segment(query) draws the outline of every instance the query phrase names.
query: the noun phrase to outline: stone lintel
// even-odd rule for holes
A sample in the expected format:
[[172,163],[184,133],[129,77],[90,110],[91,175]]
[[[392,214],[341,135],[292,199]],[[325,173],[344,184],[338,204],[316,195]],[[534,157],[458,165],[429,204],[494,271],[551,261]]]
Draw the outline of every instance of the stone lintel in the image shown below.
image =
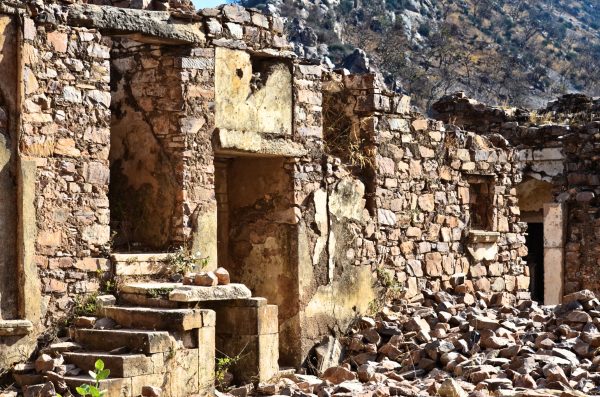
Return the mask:
[[269,138],[266,134],[262,134],[255,132],[239,131],[220,129],[215,132],[215,153],[220,154],[270,156],[295,157],[300,157],[305,156],[308,152],[301,144],[285,138]]
[[162,12],[120,8],[108,6],[100,6],[85,4],[72,4],[68,10],[68,21],[70,25],[97,29],[106,35],[124,35],[133,34],[140,41],[147,39],[156,44],[197,44],[206,42],[201,22],[181,23],[181,20],[175,21],[169,12]]
[[33,325],[31,321],[25,320],[0,320],[0,336],[17,336],[26,335],[30,333],[33,329]]

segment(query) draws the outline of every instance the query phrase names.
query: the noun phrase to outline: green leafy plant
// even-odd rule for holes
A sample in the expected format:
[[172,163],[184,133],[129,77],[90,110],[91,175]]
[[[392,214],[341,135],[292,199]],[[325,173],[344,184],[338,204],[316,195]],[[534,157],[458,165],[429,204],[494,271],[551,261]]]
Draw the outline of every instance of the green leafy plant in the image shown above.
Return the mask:
[[201,253],[198,251],[192,254],[188,248],[182,246],[173,253],[168,256],[168,261],[171,272],[178,274],[184,275],[194,270],[202,270],[209,264],[209,257],[202,257]]
[[218,389],[224,391],[227,389],[226,379],[226,375],[230,370],[234,366],[244,357],[243,353],[247,346],[247,344],[238,355],[232,357],[220,352],[218,352],[224,356],[216,358],[215,373],[215,381]]
[[84,384],[76,388],[77,393],[81,396],[101,397],[105,395],[107,391],[105,390],[100,390],[100,381],[107,379],[110,374],[110,370],[104,368],[104,363],[101,359],[97,359],[95,363],[95,371],[89,371],[90,375],[94,381],[94,385]]
[[94,315],[97,310],[97,300],[98,294],[94,293],[82,298],[78,296],[75,301],[74,312],[75,316],[85,316]]
[[159,288],[149,289],[146,294],[152,298],[163,298],[168,297],[169,293],[175,288],[170,288],[165,287],[161,288]]

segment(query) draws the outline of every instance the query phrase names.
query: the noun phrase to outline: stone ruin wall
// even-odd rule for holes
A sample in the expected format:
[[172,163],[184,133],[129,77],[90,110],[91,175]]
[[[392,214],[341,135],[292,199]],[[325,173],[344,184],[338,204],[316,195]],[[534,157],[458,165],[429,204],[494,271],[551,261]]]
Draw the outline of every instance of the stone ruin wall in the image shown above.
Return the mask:
[[564,250],[564,273],[555,288],[560,289],[560,284],[564,283],[563,295],[584,289],[600,292],[600,278],[597,270],[600,259],[598,247],[600,227],[597,217],[599,206],[600,183],[598,162],[600,131],[600,101],[577,95],[569,95],[549,104],[547,108],[534,112],[521,109],[504,109],[489,107],[459,95],[441,101],[435,106],[438,118],[445,121],[451,120],[458,125],[485,135],[500,134],[519,152],[518,165],[522,169],[524,181],[534,187],[529,196],[519,206],[526,206],[537,200],[530,209],[541,210],[541,195],[547,200],[564,206],[566,212],[563,241],[558,247]]
[[[409,300],[416,299],[422,289],[455,291],[466,296],[466,302],[475,299],[474,291],[505,293],[498,296],[513,301],[529,298],[529,272],[522,259],[527,254],[515,188],[521,180],[521,169],[515,164],[517,153],[473,133],[464,132],[408,112],[408,99],[382,92],[371,77],[328,75],[323,78],[323,122],[325,158],[317,168],[318,156],[297,165],[296,182],[301,218],[299,226],[301,321],[303,332],[302,347],[307,350],[323,335],[335,330],[341,331],[358,312],[368,311],[382,292]],[[486,231],[498,232],[494,244],[471,236],[471,202],[469,181],[487,175],[493,183],[490,207],[492,222]],[[340,144],[339,136],[349,129],[348,140]],[[487,259],[480,258],[482,250],[491,252]],[[475,256],[469,249],[478,250]]]
[[[202,26],[202,40],[192,45],[175,46],[104,36],[94,29],[60,24],[53,28],[24,18],[23,77],[25,94],[19,143],[24,189],[30,189],[35,217],[35,246],[29,251],[41,277],[41,302],[43,325],[50,327],[67,314],[82,294],[98,291],[111,269],[107,253],[110,244],[112,199],[144,197],[145,214],[157,211],[153,204],[164,201],[156,187],[168,179],[168,211],[161,210],[161,225],[138,240],[149,242],[162,235],[161,248],[187,240],[217,261],[217,206],[222,204],[214,160],[241,149],[258,157],[282,185],[268,185],[285,198],[253,216],[267,215],[270,223],[256,222],[242,233],[246,251],[228,252],[228,256],[245,263],[248,252],[259,252],[247,263],[258,266],[269,264],[270,244],[288,236],[277,248],[284,259],[270,276],[268,267],[256,267],[254,289],[280,306],[281,355],[297,366],[322,335],[344,331],[358,314],[367,312],[385,288],[413,300],[421,289],[508,292],[513,299],[527,298],[527,269],[520,263],[525,251],[514,186],[521,181],[513,150],[493,146],[490,140],[456,130],[408,112],[407,98],[382,92],[369,76],[362,78],[324,75],[320,67],[291,59],[280,20],[232,6],[201,11],[203,23],[193,20],[192,27]],[[217,51],[243,51],[254,65],[276,61],[289,67],[292,107],[289,119],[283,116],[280,126],[291,125],[282,135],[265,125],[262,131],[242,133],[243,126],[222,126],[216,116],[219,103]],[[475,260],[468,252],[470,205],[468,180],[471,175],[489,175],[494,182],[491,230],[498,232],[496,245],[478,241],[479,246],[498,250],[489,260]],[[322,114],[333,111],[343,115],[353,129],[353,154],[367,162],[359,168],[343,153],[332,151],[328,133],[338,127]],[[259,195],[254,202],[241,203],[236,210],[244,216],[243,208],[260,201]],[[125,181],[113,192],[109,192],[109,181]],[[244,163],[237,177],[244,179]],[[228,212],[236,208],[227,202]]]
[[24,27],[23,64],[24,100],[19,145],[20,157],[35,164],[34,179],[24,182],[34,184],[36,231],[35,258],[42,284],[43,299],[41,303],[47,313],[45,325],[49,326],[68,312],[76,295],[99,291],[100,283],[96,272],[109,272],[109,265],[103,254],[110,239],[108,190],[110,135],[110,81],[109,48],[96,30],[63,26],[52,29],[36,26],[26,17]]

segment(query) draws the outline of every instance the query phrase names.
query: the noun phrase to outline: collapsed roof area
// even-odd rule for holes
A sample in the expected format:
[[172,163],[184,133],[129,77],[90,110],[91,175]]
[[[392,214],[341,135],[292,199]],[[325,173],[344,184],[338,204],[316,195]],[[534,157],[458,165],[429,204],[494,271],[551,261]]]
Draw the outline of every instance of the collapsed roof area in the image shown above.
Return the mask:
[[374,76],[329,71],[296,57],[286,39],[281,19],[232,5],[196,11],[185,1],[124,1],[70,2],[0,1],[0,209],[4,249],[0,254],[0,350],[0,368],[9,368],[61,337],[78,342],[49,349],[36,375],[24,364],[15,372],[23,383],[37,382],[58,364],[59,353],[74,372],[59,374],[67,385],[78,385],[77,370],[93,370],[95,357],[103,357],[114,373],[110,395],[139,395],[143,386],[159,386],[173,397],[213,390],[215,350],[233,356],[247,352],[234,374],[237,381],[272,378],[282,366],[299,368],[323,336],[343,333],[357,316],[373,310],[384,299],[419,300],[423,291],[451,291],[470,303],[474,293],[494,294],[513,304],[533,298],[547,304],[559,304],[564,294],[584,288],[600,292],[598,208],[598,100],[568,95],[541,112],[486,107],[460,95],[444,98],[435,106],[437,121],[410,111],[410,98],[385,91]]

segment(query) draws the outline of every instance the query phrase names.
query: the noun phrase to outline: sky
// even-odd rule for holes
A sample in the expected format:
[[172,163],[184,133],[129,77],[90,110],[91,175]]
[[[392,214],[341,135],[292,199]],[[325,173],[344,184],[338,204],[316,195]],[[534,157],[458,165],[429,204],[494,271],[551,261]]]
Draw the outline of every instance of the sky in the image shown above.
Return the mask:
[[193,2],[196,8],[204,8],[213,7],[222,4],[226,2],[225,0],[193,0]]

